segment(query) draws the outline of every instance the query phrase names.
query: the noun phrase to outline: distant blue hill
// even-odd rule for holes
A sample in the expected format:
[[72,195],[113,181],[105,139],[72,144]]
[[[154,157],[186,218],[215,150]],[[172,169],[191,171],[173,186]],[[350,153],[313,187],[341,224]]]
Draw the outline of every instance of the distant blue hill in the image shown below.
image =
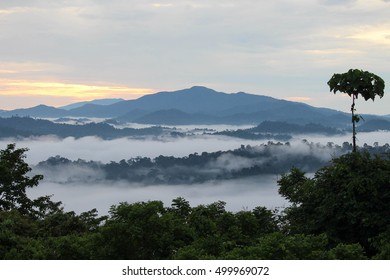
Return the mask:
[[224,111],[226,111],[225,115],[233,113],[228,111],[235,107],[240,106],[239,112],[248,111],[244,106],[250,106],[252,111],[259,110],[253,103],[261,103],[265,106],[270,106],[270,103],[281,101],[270,97],[241,93],[233,94],[229,94],[215,91],[205,87],[196,86],[191,88],[187,89],[170,92],[160,92],[155,94],[147,95],[135,100],[130,100],[117,103],[105,107],[91,104],[68,111],[75,116],[84,116],[91,117],[95,116],[102,117],[117,117],[122,116],[131,111],[138,110],[142,110],[151,113],[157,111],[174,109],[191,114],[196,113],[218,115],[224,115]]
[[366,121],[362,121],[360,125],[358,127],[358,131],[370,132],[375,131],[381,130],[386,131],[390,131],[390,120],[382,119],[373,119]]
[[8,118],[0,118],[0,138],[17,137],[24,137],[48,135],[55,135],[62,138],[69,137],[75,137],[77,138],[89,136],[96,136],[105,139],[112,139],[124,137],[139,136],[155,136],[163,134],[163,128],[159,127],[140,128],[140,129],[129,128],[117,129],[110,125],[105,123],[91,123],[80,125],[59,124],[47,120],[37,119],[26,117],[10,117]]
[[203,114],[197,113],[199,114],[188,113],[175,109],[168,109],[166,110],[161,110],[153,112],[137,118],[131,118],[132,122],[144,124],[165,125],[180,125],[201,124],[215,124],[223,122],[221,118],[219,117]]
[[293,124],[285,122],[265,121],[253,128],[247,129],[247,131],[255,133],[281,133],[304,134],[316,133],[320,134],[335,135],[343,133],[342,131],[329,127],[319,124],[315,124],[311,123],[304,125]]
[[8,111],[6,111],[0,112],[0,116],[3,117],[19,116],[26,117],[24,116],[35,117],[47,118],[54,117],[61,117],[65,115],[67,111],[62,109],[57,108],[44,105],[39,105],[31,108],[19,109]]
[[120,98],[117,98],[113,99],[98,99],[90,101],[79,102],[70,104],[65,106],[59,107],[59,109],[69,110],[81,107],[88,104],[103,105],[110,105],[114,104],[118,102],[124,101],[125,100]]
[[119,122],[133,122],[153,124],[169,124],[173,125],[184,124],[252,124],[256,125],[264,121],[285,121],[298,124],[319,123],[329,126],[344,128],[350,126],[350,114],[326,108],[318,108],[302,103],[278,99],[267,96],[244,93],[223,93],[204,87],[196,86],[191,88],[169,92],[160,92],[144,96],[135,100],[126,100],[117,102],[113,99],[88,102],[86,104],[78,103],[60,108],[56,108],[42,105],[31,108],[0,112],[0,116],[8,116],[55,117],[96,117],[109,118]]

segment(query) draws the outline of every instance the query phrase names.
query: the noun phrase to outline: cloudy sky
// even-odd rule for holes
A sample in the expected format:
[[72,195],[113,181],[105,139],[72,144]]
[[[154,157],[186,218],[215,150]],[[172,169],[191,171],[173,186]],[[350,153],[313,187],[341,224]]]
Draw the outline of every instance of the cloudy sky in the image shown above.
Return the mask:
[[[390,88],[390,0],[198,0],[194,1],[184,0],[130,0],[0,0],[0,109],[34,106],[43,103],[54,106],[65,105],[74,102],[99,98],[118,97],[129,99],[164,90],[176,90],[201,85],[229,93],[240,91],[305,102],[311,105],[349,111],[351,98],[343,94],[331,94],[326,83],[333,74],[345,72],[351,68],[363,69],[381,76]],[[357,106],[358,112],[384,114],[389,114],[390,93],[385,93],[385,97],[374,102],[359,100]]]

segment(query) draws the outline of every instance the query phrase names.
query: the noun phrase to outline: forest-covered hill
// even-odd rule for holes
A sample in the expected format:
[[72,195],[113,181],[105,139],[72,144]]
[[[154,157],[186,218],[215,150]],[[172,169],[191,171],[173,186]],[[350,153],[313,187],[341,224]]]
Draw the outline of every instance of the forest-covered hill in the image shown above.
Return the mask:
[[[292,166],[309,173],[315,172],[318,168],[328,165],[331,159],[352,151],[350,143],[345,143],[341,146],[330,143],[326,145],[305,141],[295,144],[268,141],[268,143],[256,146],[243,146],[234,150],[197,153],[182,157],[165,156],[161,155],[155,158],[139,157],[128,159],[124,159],[118,162],[103,163],[94,161],[88,161],[80,159],[73,161],[60,156],[52,157],[34,166],[34,173],[44,175],[46,181],[51,181],[61,183],[111,181],[121,180],[148,185],[161,184],[190,184],[201,183],[206,181],[234,179],[269,174],[279,175],[288,172]],[[390,151],[390,145],[372,147],[365,144],[364,149],[373,154],[384,154]]]
[[[164,135],[176,137],[181,136],[192,136],[191,132],[185,131],[174,127],[154,126],[143,128],[117,128],[110,122],[85,122],[85,118],[80,124],[72,124],[60,123],[69,118],[62,118],[58,119],[59,123],[42,119],[36,119],[28,117],[11,117],[9,118],[0,118],[0,138],[15,138],[36,136],[53,135],[61,138],[72,137],[79,138],[89,136],[95,136],[104,139],[112,139],[124,137],[137,137],[160,136]],[[217,135],[221,135],[246,139],[274,139],[284,141],[291,139],[291,135],[296,134],[314,134],[333,135],[346,133],[343,130],[312,123],[301,125],[275,121],[264,121],[257,126],[247,129],[216,131],[208,129],[204,129],[204,134]]]

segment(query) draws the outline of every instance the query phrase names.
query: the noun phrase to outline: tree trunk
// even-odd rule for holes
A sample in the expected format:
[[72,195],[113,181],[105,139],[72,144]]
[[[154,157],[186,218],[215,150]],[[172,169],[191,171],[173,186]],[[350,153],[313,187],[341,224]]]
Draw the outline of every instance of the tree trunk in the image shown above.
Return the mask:
[[352,116],[353,132],[353,139],[352,137],[353,143],[353,152],[356,152],[356,125],[355,108],[355,95],[351,95],[353,96],[353,102],[351,108]]

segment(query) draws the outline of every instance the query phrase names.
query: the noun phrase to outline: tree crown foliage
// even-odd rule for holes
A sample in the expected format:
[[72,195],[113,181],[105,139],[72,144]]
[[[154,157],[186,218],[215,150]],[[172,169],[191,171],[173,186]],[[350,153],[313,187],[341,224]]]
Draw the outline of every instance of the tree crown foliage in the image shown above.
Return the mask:
[[372,99],[374,102],[375,96],[383,97],[385,84],[383,79],[376,75],[367,71],[356,69],[350,69],[348,72],[340,74],[334,74],[328,82],[331,91],[335,93],[338,91],[346,93],[353,98],[351,107],[353,130],[353,152],[356,152],[356,123],[358,123],[362,117],[355,114],[355,99],[357,99],[359,95],[362,95],[365,100]]
[[331,91],[335,93],[338,91],[345,93],[356,98],[360,95],[366,100],[371,99],[374,101],[375,97],[378,96],[382,98],[384,94],[385,83],[382,78],[370,72],[357,69],[351,69],[347,72],[341,74],[335,73],[328,82]]
[[292,233],[298,233],[313,234],[326,233],[333,244],[346,243],[360,243],[370,255],[375,251],[370,241],[381,233],[385,232],[390,225],[390,154],[373,156],[364,151],[349,154],[333,159],[332,164],[317,171],[313,178],[306,177],[303,172],[293,168],[289,174],[283,176],[278,182],[280,186],[279,193],[292,203],[291,207],[287,208],[285,218],[287,222],[286,230]]
[[24,160],[27,149],[23,148],[18,150],[14,144],[9,144],[6,149],[0,151],[0,210],[5,211],[9,211],[16,210],[23,214],[28,214],[36,216],[42,216],[45,212],[54,210],[60,205],[51,201],[49,196],[37,197],[39,198],[33,200],[28,197],[26,192],[28,188],[32,188],[37,186],[44,176],[40,175],[35,175],[30,178],[27,174],[32,170]]

